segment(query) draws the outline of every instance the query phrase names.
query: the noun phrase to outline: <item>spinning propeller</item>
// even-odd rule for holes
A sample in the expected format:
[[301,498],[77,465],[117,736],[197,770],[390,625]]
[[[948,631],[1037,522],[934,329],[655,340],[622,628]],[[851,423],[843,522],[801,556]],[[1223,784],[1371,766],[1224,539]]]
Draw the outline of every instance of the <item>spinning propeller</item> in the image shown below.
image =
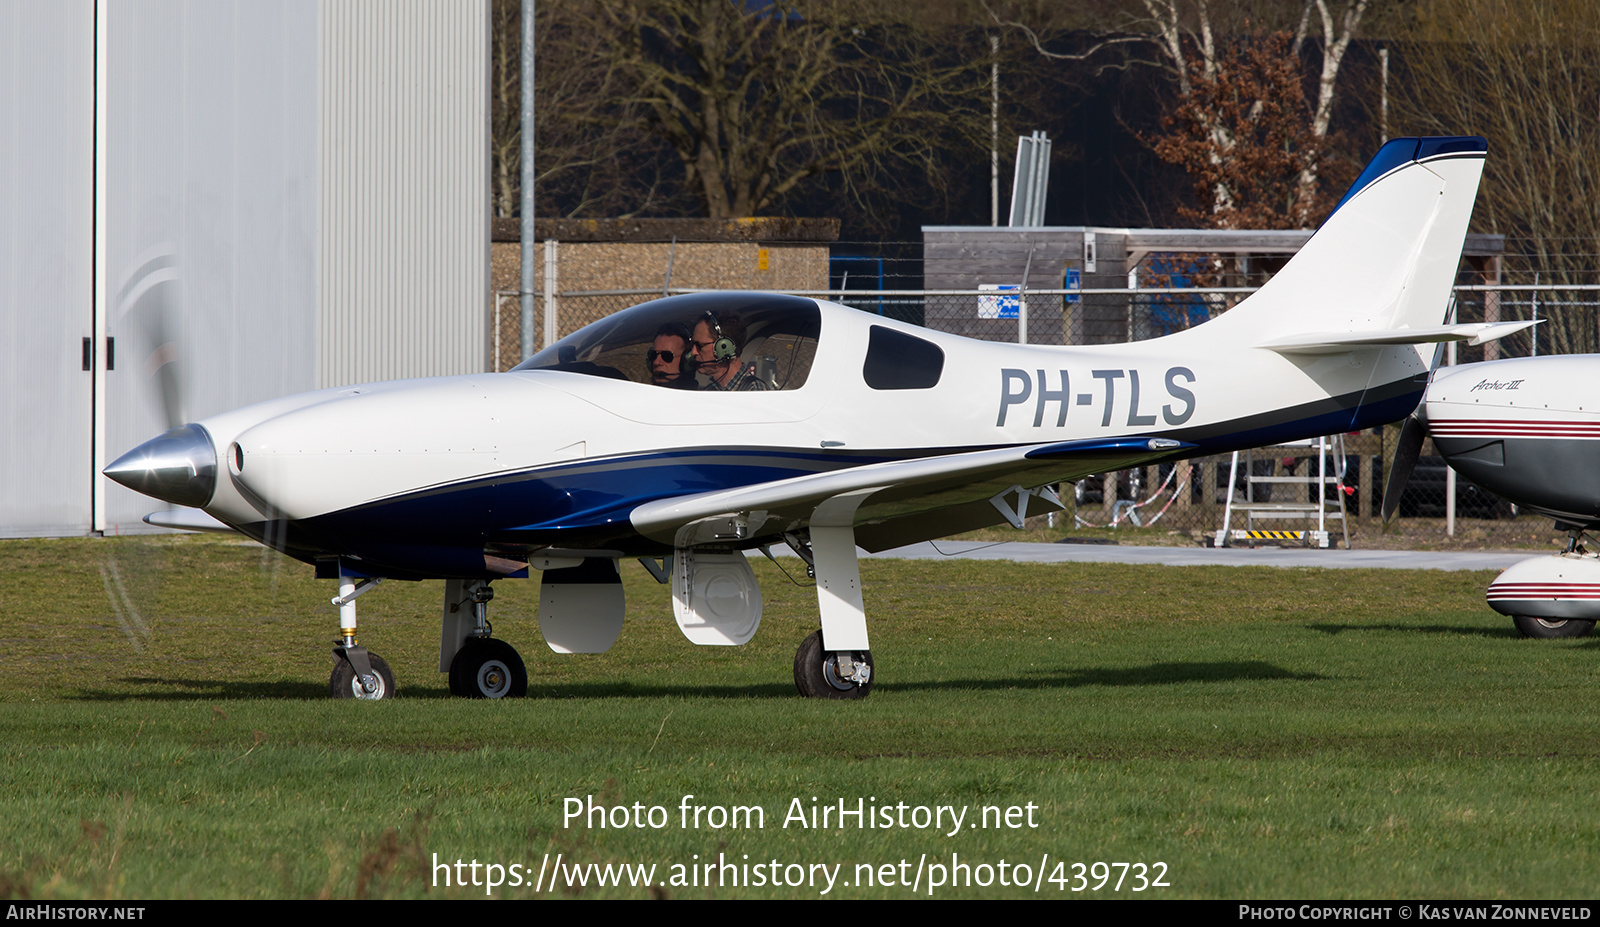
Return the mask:
[[197,425],[187,423],[179,339],[181,324],[181,279],[176,251],[169,243],[152,248],[136,258],[119,291],[116,314],[139,342],[145,357],[143,368],[155,385],[167,432],[119,457],[103,471],[107,477],[135,491],[182,506],[200,507],[211,499],[217,476],[217,458],[209,436]]

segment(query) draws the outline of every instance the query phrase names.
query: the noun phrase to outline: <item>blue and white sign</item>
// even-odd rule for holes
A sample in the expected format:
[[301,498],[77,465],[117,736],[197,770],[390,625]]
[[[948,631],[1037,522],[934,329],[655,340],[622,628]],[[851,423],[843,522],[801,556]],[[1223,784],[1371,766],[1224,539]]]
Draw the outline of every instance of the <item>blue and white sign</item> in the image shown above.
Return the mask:
[[[1019,285],[1005,284],[982,284],[977,288],[982,291],[978,297],[978,309],[977,318],[982,319],[1019,319]],[[988,295],[991,291],[995,295]]]

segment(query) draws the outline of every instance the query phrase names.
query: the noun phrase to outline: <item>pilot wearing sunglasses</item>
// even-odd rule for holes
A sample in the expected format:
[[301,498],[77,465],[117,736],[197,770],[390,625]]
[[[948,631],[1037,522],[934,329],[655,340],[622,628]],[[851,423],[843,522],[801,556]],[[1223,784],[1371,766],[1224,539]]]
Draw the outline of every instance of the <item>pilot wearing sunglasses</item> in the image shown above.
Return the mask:
[[679,323],[667,323],[658,330],[651,347],[647,353],[647,361],[652,381],[656,385],[690,390],[696,387],[694,377],[685,370],[690,337],[689,328]]

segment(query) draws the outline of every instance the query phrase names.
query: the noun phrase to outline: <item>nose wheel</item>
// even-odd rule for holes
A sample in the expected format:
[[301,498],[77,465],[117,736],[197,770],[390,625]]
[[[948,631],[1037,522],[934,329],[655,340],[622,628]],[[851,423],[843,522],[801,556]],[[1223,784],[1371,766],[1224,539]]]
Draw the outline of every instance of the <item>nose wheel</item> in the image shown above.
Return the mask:
[[1594,630],[1596,622],[1592,620],[1570,619],[1549,619],[1537,617],[1517,615],[1512,618],[1514,625],[1522,637],[1540,639],[1566,639],[1584,637]]
[[332,697],[342,699],[379,700],[394,697],[397,691],[394,675],[385,661],[375,654],[368,652],[364,654],[367,665],[364,670],[358,670],[354,663],[363,662],[347,651],[343,653],[336,649],[334,659],[335,665],[329,681],[329,692]]

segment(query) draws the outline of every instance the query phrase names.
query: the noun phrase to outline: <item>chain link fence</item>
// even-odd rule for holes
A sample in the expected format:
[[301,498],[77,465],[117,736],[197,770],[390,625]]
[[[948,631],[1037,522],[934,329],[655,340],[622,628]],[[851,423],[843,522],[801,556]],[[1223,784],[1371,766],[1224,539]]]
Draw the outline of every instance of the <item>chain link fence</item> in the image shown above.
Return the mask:
[[[1453,480],[1428,441],[1390,526],[1380,522],[1383,481],[1393,457],[1398,425],[1340,436],[1323,450],[1314,443],[1242,452],[1236,465],[1231,454],[1097,475],[1060,489],[1068,510],[1046,519],[1056,534],[1073,530],[1152,533],[1209,542],[1224,528],[1284,531],[1326,530],[1334,545],[1348,535],[1355,547],[1548,546],[1565,538],[1546,517],[1528,514],[1463,479]],[[1079,286],[1031,289],[1002,285],[956,290],[923,289],[919,242],[879,245],[836,245],[828,259],[825,288],[763,286],[760,269],[733,288],[767,289],[827,299],[886,318],[978,339],[1033,344],[1111,344],[1159,337],[1198,325],[1224,312],[1259,286],[1263,268],[1202,267],[1193,255],[1152,255],[1136,289]],[[1539,326],[1479,347],[1441,347],[1441,363],[1460,364],[1500,358],[1600,351],[1600,289],[1594,281],[1530,282],[1457,286],[1451,306],[1458,322],[1541,320]],[[654,298],[711,288],[662,262],[660,287],[613,289],[554,289],[536,294],[534,318],[540,346],[626,307]],[[496,293],[493,324],[497,369],[508,369],[520,359],[521,313],[516,291]],[[556,278],[598,279],[604,275],[594,267],[574,274],[564,265]],[[556,326],[547,335],[544,322],[553,316]],[[1453,481],[1455,500],[1450,506],[1447,487]],[[817,267],[802,276],[820,279]]]

